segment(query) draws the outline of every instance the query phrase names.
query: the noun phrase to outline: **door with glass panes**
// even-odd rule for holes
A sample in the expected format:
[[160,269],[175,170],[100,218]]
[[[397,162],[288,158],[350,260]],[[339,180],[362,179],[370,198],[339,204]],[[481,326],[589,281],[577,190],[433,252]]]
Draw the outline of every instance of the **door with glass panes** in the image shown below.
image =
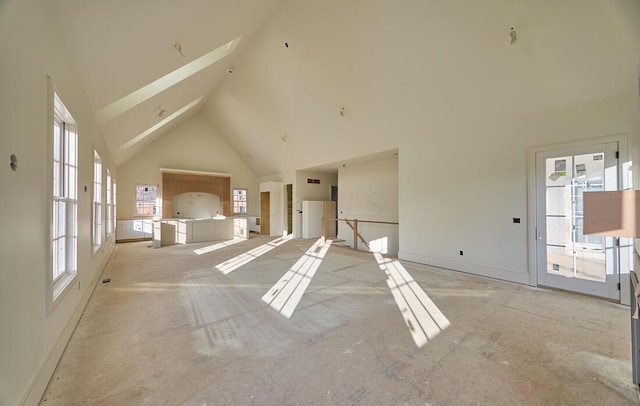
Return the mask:
[[583,235],[583,193],[590,191],[618,190],[618,142],[609,142],[600,144],[541,152],[536,153],[536,252],[538,285],[545,286],[613,299],[619,299],[618,239],[611,237]]

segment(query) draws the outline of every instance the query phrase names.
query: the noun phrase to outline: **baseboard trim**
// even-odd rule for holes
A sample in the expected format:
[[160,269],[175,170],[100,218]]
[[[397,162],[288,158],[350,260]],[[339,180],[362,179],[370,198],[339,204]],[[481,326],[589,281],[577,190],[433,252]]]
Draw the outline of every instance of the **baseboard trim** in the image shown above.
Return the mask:
[[71,315],[59,337],[50,348],[28,387],[19,404],[25,406],[38,405],[45,391],[61,357],[85,309],[88,302],[96,287],[105,268],[107,263],[112,255],[115,244],[112,244],[109,253],[105,256],[92,279],[89,285],[91,288],[87,289],[83,294],[78,305]]
[[521,284],[530,285],[530,277],[528,272],[524,272],[494,267],[480,265],[440,258],[400,251],[398,254],[398,259],[451,270],[461,272],[502,280]]

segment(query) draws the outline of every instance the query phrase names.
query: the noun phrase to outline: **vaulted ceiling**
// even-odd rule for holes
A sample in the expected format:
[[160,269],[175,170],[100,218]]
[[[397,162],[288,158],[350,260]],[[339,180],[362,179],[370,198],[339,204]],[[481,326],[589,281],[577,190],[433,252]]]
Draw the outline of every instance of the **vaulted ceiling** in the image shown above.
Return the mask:
[[269,14],[276,0],[135,0],[54,0],[47,3],[58,27],[115,162],[119,164],[133,155],[153,139],[178,123],[201,110],[209,95],[232,66],[234,59]]
[[[629,28],[637,28],[637,21],[629,15],[625,0],[605,4],[597,0],[571,1],[470,1],[322,0],[47,0],[114,160],[118,166],[152,141],[194,114],[203,114],[258,176],[341,162],[356,157],[392,151],[417,139],[439,136],[463,121],[488,121],[536,114],[629,92],[636,65]],[[517,30],[517,41],[511,44],[510,27]]]

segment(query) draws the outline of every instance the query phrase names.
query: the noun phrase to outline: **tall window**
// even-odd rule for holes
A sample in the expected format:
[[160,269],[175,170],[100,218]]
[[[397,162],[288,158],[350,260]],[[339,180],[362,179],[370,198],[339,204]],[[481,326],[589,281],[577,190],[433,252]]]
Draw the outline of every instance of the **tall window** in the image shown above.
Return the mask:
[[233,214],[247,214],[247,189],[243,189],[233,188]]
[[94,150],[94,176],[93,211],[93,241],[94,253],[100,248],[102,241],[102,165],[100,155]]
[[117,220],[116,222],[117,216],[117,193],[116,180],[117,179],[113,178],[113,198],[112,202],[113,206],[113,212],[112,216],[113,222],[113,230],[115,231],[117,227]]
[[157,214],[157,193],[158,185],[138,184],[136,187],[136,203],[135,214],[136,216],[147,217],[153,216]]
[[54,92],[53,137],[52,144],[53,148],[52,189],[52,274],[53,300],[56,299],[77,273],[77,174],[78,170],[77,153],[77,134],[75,121],[58,96]]
[[106,181],[106,233],[108,239],[111,235],[113,230],[113,189],[111,173],[108,167],[106,171],[107,176]]

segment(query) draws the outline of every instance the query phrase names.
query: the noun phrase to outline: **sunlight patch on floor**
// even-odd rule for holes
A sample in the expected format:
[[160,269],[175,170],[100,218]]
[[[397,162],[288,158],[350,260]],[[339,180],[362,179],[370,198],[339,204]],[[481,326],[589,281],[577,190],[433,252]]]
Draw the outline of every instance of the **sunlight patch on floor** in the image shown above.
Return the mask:
[[219,249],[227,247],[238,243],[247,240],[240,238],[235,238],[233,239],[218,243],[208,246],[197,249],[193,251],[196,255],[200,255],[218,250]]
[[398,260],[383,258],[381,254],[373,253],[380,268],[387,276],[386,280],[388,285],[415,343],[419,348],[425,345],[428,341],[433,339],[450,325],[449,321],[406,270]]
[[284,316],[290,318],[297,306],[330,247],[332,241],[320,237],[312,246],[283,276],[261,299]]
[[292,234],[285,237],[281,237],[260,246],[215,266],[215,268],[224,274],[228,274],[244,265],[261,256],[292,239]]

